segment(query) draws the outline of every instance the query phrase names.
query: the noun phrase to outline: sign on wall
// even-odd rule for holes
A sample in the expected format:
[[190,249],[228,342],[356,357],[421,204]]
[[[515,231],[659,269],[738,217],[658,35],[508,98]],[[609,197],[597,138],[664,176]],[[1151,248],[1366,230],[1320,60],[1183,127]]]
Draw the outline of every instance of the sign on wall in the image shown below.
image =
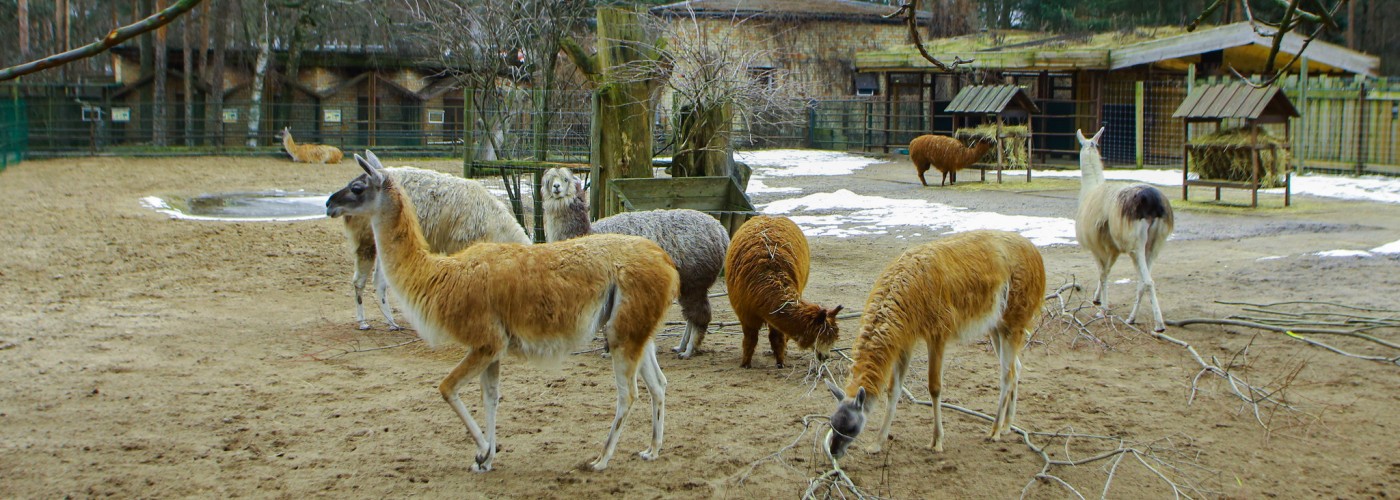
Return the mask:
[[115,123],[125,123],[130,121],[131,108],[127,107],[113,107],[111,110],[111,121]]
[[440,124],[444,123],[445,119],[445,111],[440,109],[431,109],[427,111],[427,120],[429,124]]
[[224,109],[222,113],[222,123],[237,123],[239,118],[238,109],[234,108],[230,109]]
[[330,123],[340,123],[342,120],[342,111],[339,109],[323,109],[323,122]]

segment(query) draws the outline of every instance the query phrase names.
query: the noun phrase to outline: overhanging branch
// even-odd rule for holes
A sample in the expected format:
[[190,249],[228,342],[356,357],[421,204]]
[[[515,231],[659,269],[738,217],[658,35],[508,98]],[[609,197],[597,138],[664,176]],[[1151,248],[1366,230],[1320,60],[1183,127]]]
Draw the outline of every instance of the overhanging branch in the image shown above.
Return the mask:
[[911,2],[902,4],[899,10],[883,17],[888,18],[904,15],[907,28],[913,40],[913,44],[918,50],[923,58],[941,70],[953,73],[958,66],[975,62],[975,58],[965,60],[956,56],[951,64],[945,63],[939,60],[927,51],[918,32],[917,18],[918,0],[912,0]]
[[0,81],[10,80],[21,76],[96,55],[131,38],[164,26],[199,4],[202,0],[180,0],[167,8],[133,24],[115,29],[101,39],[85,46],[41,59],[0,70]]

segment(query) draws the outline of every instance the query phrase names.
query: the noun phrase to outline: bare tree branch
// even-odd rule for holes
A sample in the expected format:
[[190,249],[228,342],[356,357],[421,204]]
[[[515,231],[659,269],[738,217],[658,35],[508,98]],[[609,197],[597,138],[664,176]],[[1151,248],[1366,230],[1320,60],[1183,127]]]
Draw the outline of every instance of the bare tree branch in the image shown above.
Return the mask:
[[906,26],[915,46],[923,58],[931,63],[940,70],[952,72],[960,65],[973,63],[976,59],[969,59],[965,60],[960,57],[955,56],[955,60],[950,64],[942,62],[928,52],[923,43],[918,30],[917,14],[918,10],[918,0],[911,0],[910,2],[902,4],[899,10],[883,17],[892,18],[904,14]]
[[85,46],[41,59],[0,70],[0,81],[8,80],[32,73],[96,55],[129,39],[164,26],[199,4],[202,0],[179,0],[167,8],[135,23],[115,29],[101,39]]

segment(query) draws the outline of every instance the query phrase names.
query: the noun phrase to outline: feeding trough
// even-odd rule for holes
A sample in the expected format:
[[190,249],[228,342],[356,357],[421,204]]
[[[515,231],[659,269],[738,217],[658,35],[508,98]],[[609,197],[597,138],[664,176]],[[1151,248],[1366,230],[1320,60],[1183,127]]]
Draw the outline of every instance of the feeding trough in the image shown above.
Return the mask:
[[641,211],[659,209],[692,209],[706,213],[718,219],[731,236],[751,216],[758,214],[733,177],[727,176],[706,177],[646,178],[614,179],[608,182],[626,211]]
[[[1300,115],[1281,89],[1273,86],[1260,88],[1244,83],[1201,86],[1190,93],[1174,113],[1172,117],[1184,119],[1186,125],[1183,161],[1183,200],[1188,199],[1190,186],[1214,187],[1216,201],[1220,200],[1222,187],[1251,190],[1251,207],[1258,206],[1258,189],[1281,185],[1284,189],[1284,206],[1291,205],[1291,162],[1289,153],[1290,119]],[[1216,123],[1216,133],[1192,139],[1192,125],[1199,123]],[[1268,138],[1261,128],[1262,124],[1283,124],[1282,139]],[[1244,125],[1236,129],[1225,129],[1226,120]],[[1188,174],[1194,170],[1200,179],[1190,179]]]
[[289,192],[280,190],[267,191],[212,193],[186,197],[165,197],[150,196],[140,200],[144,206],[178,219],[193,220],[247,222],[312,220],[326,217],[325,203],[329,195],[302,191]]
[[[1018,161],[1023,161],[1028,183],[1031,179],[1031,137],[1030,116],[1040,110],[1025,90],[1016,85],[1003,85],[980,85],[964,88],[947,105],[945,112],[953,115],[956,129],[955,138],[966,140],[977,137],[994,141],[995,145],[989,156],[994,156],[998,183],[1002,182],[1002,170]],[[980,160],[975,164],[981,172],[981,181],[986,182],[986,171],[992,165]]]

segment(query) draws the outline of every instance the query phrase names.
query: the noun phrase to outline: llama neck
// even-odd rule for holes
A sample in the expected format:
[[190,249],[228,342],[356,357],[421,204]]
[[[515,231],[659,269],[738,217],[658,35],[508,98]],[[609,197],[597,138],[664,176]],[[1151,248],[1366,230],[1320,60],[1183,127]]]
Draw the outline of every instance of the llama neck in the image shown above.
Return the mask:
[[975,162],[983,157],[994,143],[982,141],[969,148],[964,148],[964,154],[968,155],[962,163],[969,165]]
[[391,179],[386,179],[384,189],[380,194],[384,197],[382,209],[370,217],[379,258],[385,274],[392,282],[401,283],[404,275],[403,270],[418,268],[418,263],[428,256],[428,246],[412,203],[399,187]]
[[863,323],[861,332],[855,343],[851,373],[847,383],[846,394],[853,395],[859,388],[864,388],[868,397],[877,397],[882,395],[888,387],[892,370],[899,357],[895,346],[889,343],[890,333],[872,323]]
[[1081,175],[1081,183],[1080,200],[1086,199],[1087,195],[1099,186],[1104,183],[1104,178],[1102,160],[1099,151],[1087,149],[1082,150],[1080,155]]
[[297,146],[289,132],[284,134],[282,140],[285,150],[290,153]]
[[826,327],[826,313],[820,306],[798,299],[796,303],[786,303],[778,310],[772,314],[769,323],[780,331],[798,341],[800,345],[809,346],[815,339],[817,333]]

